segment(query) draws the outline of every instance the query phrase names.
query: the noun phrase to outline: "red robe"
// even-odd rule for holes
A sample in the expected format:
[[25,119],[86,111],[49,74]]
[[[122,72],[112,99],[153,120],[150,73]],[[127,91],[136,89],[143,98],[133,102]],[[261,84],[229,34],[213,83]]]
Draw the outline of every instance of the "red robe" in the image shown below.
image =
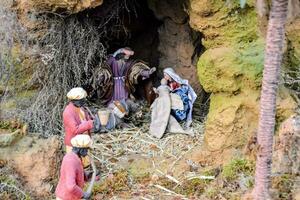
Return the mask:
[[[65,137],[64,144],[68,146],[72,146],[71,143],[71,139],[77,135],[86,133],[90,135],[89,131],[93,128],[93,121],[90,115],[82,110],[82,109],[75,107],[71,101],[66,107],[63,113],[63,122],[65,130]],[[84,114],[80,118],[80,112]]]
[[55,192],[56,196],[57,197],[63,200],[77,200],[81,199],[83,195],[84,179],[84,172],[82,163],[79,157],[74,152],[70,152],[65,155],[62,162],[60,173],[60,178]]

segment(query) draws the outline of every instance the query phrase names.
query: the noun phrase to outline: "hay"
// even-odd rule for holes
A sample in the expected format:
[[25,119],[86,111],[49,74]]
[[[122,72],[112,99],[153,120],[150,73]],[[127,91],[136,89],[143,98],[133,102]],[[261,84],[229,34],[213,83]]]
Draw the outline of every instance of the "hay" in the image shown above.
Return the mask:
[[[131,117],[130,128],[122,129],[117,129],[106,134],[97,134],[93,136],[94,143],[93,154],[96,160],[100,162],[102,166],[101,174],[105,178],[108,174],[119,170],[118,161],[127,156],[134,154],[149,158],[171,158],[175,161],[169,166],[169,171],[172,171],[177,162],[197,146],[201,145],[203,140],[204,123],[194,120],[193,127],[195,134],[194,138],[183,134],[165,134],[163,138],[159,139],[152,137],[149,133],[150,112],[145,107],[143,111],[145,114],[142,118],[137,114]],[[164,161],[160,161],[160,163],[153,163],[154,166],[159,164]]]
[[[167,134],[161,139],[154,138],[149,133],[149,123],[147,113],[150,113],[144,111],[145,115],[141,118],[133,120],[135,124],[130,123],[130,128],[114,130],[114,131],[104,134],[96,135],[93,136],[94,143],[92,153],[95,159],[101,166],[100,175],[101,173],[101,180],[105,180],[111,176],[111,174],[124,170],[130,170],[118,163],[134,155],[152,160],[153,169],[157,169],[151,174],[149,174],[150,177],[156,173],[177,185],[182,185],[180,184],[188,178],[183,173],[176,178],[159,170],[160,165],[165,162],[171,162],[166,171],[173,172],[175,166],[180,160],[184,159],[186,155],[194,149],[202,144],[203,140],[204,123],[197,121],[192,122],[195,133],[194,137],[182,134]],[[150,184],[145,188],[139,184],[132,175],[128,173],[128,183],[129,189],[123,192],[131,195],[137,194],[139,198],[146,199],[158,199],[171,198],[188,199],[183,195],[175,192],[171,189],[158,184]],[[112,193],[114,196],[109,199],[122,199],[122,193]],[[154,159],[156,158],[161,158],[161,160]],[[134,125],[136,124],[140,124],[139,126]]]
[[7,200],[26,200],[30,199],[30,193],[26,190],[24,189],[24,185],[22,184],[20,179],[13,170],[12,170],[5,166],[0,166],[0,199]]

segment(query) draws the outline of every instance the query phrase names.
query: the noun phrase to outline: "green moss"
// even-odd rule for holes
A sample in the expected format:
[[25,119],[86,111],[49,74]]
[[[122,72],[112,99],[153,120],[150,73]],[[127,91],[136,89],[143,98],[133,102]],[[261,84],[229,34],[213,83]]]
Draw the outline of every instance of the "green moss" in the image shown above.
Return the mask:
[[218,188],[214,187],[209,187],[205,189],[205,193],[204,194],[207,198],[211,199],[215,199],[215,196],[216,198],[219,192]]
[[12,99],[9,100],[2,103],[1,104],[1,109],[6,110],[15,109],[17,105],[15,101]]
[[238,109],[244,106],[250,109],[253,108],[253,111],[255,115],[256,113],[255,107],[257,104],[257,99],[259,95],[259,91],[251,90],[246,90],[237,95],[233,95],[226,93],[219,93],[211,95],[211,100],[208,117],[208,121],[212,120],[216,120],[217,115],[223,115],[218,117],[223,120],[222,121],[223,125],[229,124],[227,125],[234,123]]
[[[20,199],[20,197],[25,197],[21,199],[28,200],[30,200],[31,199],[29,195],[27,194],[20,196],[18,193],[18,191],[11,190],[10,189],[8,193],[8,191],[4,190],[9,188],[4,188],[4,189],[0,194],[0,199],[7,200],[16,199]],[[18,184],[15,178],[10,176],[8,172],[8,174],[1,174],[0,177],[0,183],[4,183],[8,185],[9,186],[15,187]]]
[[178,193],[189,196],[193,195],[194,196],[198,196],[204,192],[205,191],[205,187],[209,184],[210,180],[194,179],[190,180],[189,180],[183,183],[181,187],[177,187],[175,191]]
[[261,85],[263,65],[264,55],[264,43],[261,39],[254,42],[241,45],[239,47],[227,48],[229,47],[224,47],[212,49],[207,50],[200,58],[197,65],[198,69],[198,75],[201,83],[206,91],[215,93],[218,92],[227,92],[234,93],[245,88],[250,88],[257,89]]
[[0,175],[0,183],[5,183],[11,185],[15,185],[16,183],[17,182],[13,179],[6,175]]
[[231,181],[237,179],[239,174],[243,173],[244,174],[249,176],[253,175],[255,167],[254,163],[251,161],[245,159],[241,159],[237,158],[238,159],[234,159],[228,163],[229,164],[223,166],[222,175],[225,179]]
[[261,86],[262,76],[264,57],[264,48],[265,44],[263,40],[256,40],[255,42],[249,43],[242,46],[241,44],[240,48],[236,51],[234,52],[235,62],[237,64],[240,66],[241,73],[243,74],[243,83],[242,83],[244,87],[248,87],[248,86],[255,89],[259,88]]
[[152,172],[153,168],[152,164],[148,159],[144,159],[142,158],[140,159],[135,159],[130,165],[128,170],[131,176],[136,179],[141,179],[145,177],[149,176],[149,173]]
[[187,196],[197,196],[199,197],[203,192],[204,194],[205,189],[209,184],[212,181],[210,180],[204,180],[196,178],[194,179],[184,181],[181,185],[178,185],[172,181],[167,178],[163,177],[158,180],[158,184],[166,188],[176,192],[176,193],[181,194]]
[[93,188],[93,193],[96,194],[100,193],[104,195],[106,195],[113,194],[113,193],[130,189],[128,181],[128,172],[124,170],[120,170],[122,171],[115,172],[111,178],[106,178],[103,182],[99,183],[96,183]]
[[19,106],[21,105],[22,106],[24,102],[28,101],[32,98],[37,94],[37,90],[24,90],[26,91],[16,92],[16,95],[15,93],[14,97],[8,99],[2,102],[0,106],[1,106],[1,109],[6,110],[11,110],[15,109]]
[[240,148],[244,146],[247,142],[251,134],[257,129],[258,115],[258,103],[259,91],[255,90],[245,90],[236,95],[225,93],[215,93],[211,95],[210,100],[210,105],[209,112],[207,118],[204,139],[206,148],[211,151],[218,151],[223,150],[227,148]]
[[10,121],[6,121],[2,120],[1,122],[0,120],[0,129],[6,129],[10,131],[11,132],[13,132],[22,127],[22,123],[20,121],[14,120]]
[[280,199],[285,200],[292,199],[292,192],[295,179],[295,175],[288,174],[284,174],[282,175],[273,177],[272,180],[272,187],[273,189],[277,189],[278,191],[276,199]]
[[219,168],[213,168],[209,169],[204,169],[202,173],[200,174],[203,174],[205,176],[212,176],[216,177],[219,173]]
[[202,17],[203,23],[207,25],[205,29],[201,30],[207,37],[203,39],[203,43],[206,48],[213,48],[217,46],[225,45],[236,45],[242,43],[247,43],[255,41],[258,37],[257,30],[257,26],[258,22],[256,13],[253,2],[248,3],[245,8],[241,9],[239,1],[226,1],[216,0],[208,3],[206,10],[211,10],[212,15],[209,17]]
[[0,121],[0,129],[10,129],[10,122],[6,121]]
[[245,185],[247,188],[253,188],[254,186],[254,179],[247,179]]
[[234,92],[239,90],[239,84],[235,81],[235,77],[240,77],[241,73],[239,69],[239,66],[234,64],[234,60],[232,56],[233,49],[229,48],[218,48],[216,49],[210,49],[205,52],[200,58],[198,64],[198,73],[200,81],[204,88],[206,92]]

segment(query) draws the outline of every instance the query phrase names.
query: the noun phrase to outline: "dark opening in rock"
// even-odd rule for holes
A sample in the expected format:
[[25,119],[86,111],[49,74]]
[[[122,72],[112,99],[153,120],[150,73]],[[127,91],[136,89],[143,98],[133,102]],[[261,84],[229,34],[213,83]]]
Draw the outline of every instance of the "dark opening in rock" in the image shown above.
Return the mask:
[[[131,47],[135,52],[134,57],[148,62],[151,66],[159,68],[157,80],[161,79],[163,68],[169,67],[173,67],[179,75],[188,80],[198,94],[198,109],[203,103],[207,107],[208,94],[205,93],[200,84],[198,78],[196,64],[200,55],[204,50],[201,40],[203,36],[200,32],[194,31],[189,25],[189,17],[184,9],[187,3],[186,0],[182,0],[174,2],[169,0],[155,1],[140,0],[138,1],[133,1],[127,5],[127,8],[122,10],[117,14],[120,21],[112,20],[110,25],[112,34],[103,41],[107,49],[107,53],[112,53],[119,48],[127,46]],[[94,9],[84,12],[83,14],[93,19],[100,24],[105,17],[110,14],[112,3],[104,1],[104,4]],[[202,117],[206,115],[207,109],[201,109]]]

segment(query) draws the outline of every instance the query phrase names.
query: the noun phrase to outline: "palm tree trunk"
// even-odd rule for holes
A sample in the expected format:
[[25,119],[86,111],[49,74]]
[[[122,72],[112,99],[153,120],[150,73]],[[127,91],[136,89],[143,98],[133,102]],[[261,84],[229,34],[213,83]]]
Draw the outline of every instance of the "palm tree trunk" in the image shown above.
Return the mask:
[[259,148],[257,156],[255,179],[255,186],[252,194],[254,199],[259,200],[264,200],[269,199],[269,191],[271,171],[273,139],[275,123],[276,103],[276,99],[281,65],[283,52],[285,30],[284,26],[286,21],[287,13],[288,0],[272,0],[272,4],[268,26],[267,35],[263,76],[260,106],[260,112],[258,132],[258,142]]

